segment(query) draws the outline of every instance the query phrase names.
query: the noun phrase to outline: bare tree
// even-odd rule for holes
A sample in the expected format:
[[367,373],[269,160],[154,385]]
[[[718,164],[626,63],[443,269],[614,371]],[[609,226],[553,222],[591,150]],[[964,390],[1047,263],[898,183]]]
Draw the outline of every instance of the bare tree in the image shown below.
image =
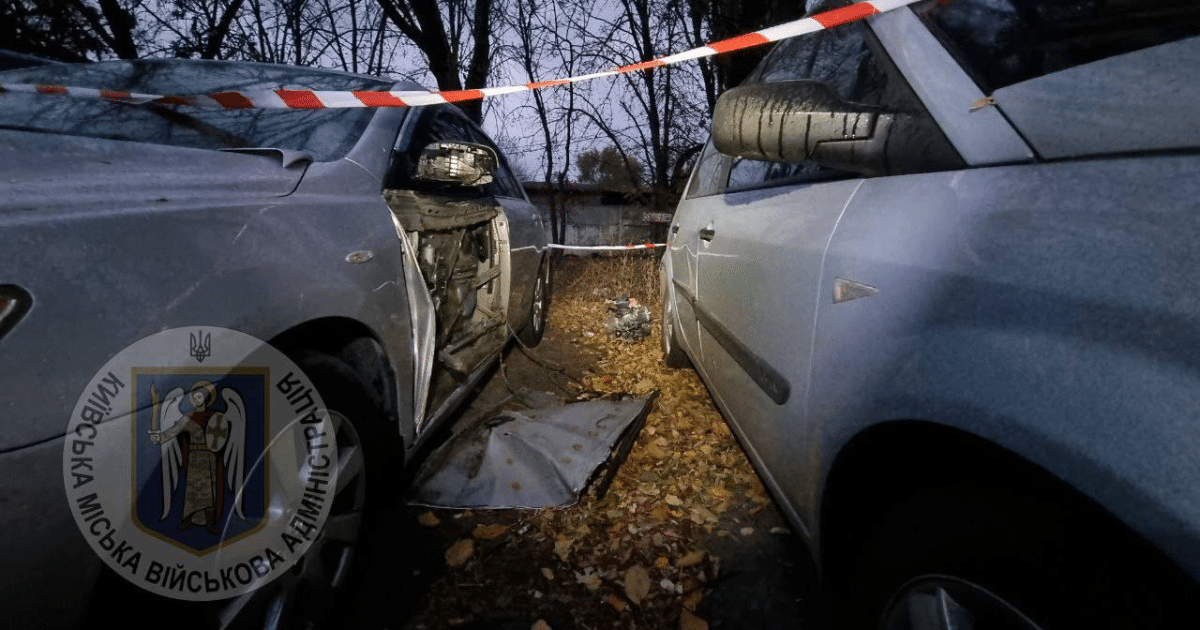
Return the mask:
[[[804,2],[768,2],[758,3],[741,0],[687,0],[687,14],[686,19],[689,24],[689,36],[694,46],[717,40],[729,38],[776,24],[800,18],[804,13]],[[764,46],[730,52],[714,58],[701,60],[698,65],[705,76],[706,91],[710,104],[715,103],[715,96],[725,89],[739,85],[770,50]],[[708,87],[711,80],[712,90]]]
[[643,166],[637,159],[624,154],[614,146],[610,145],[600,149],[590,149],[579,154],[577,160],[580,181],[587,183],[595,183],[611,191],[633,192],[640,188],[642,183]]
[[189,58],[216,59],[225,58],[230,52],[225,45],[245,0],[172,0],[168,2],[154,2],[144,1],[140,3],[141,13],[140,21],[149,25],[142,34],[144,52],[151,54],[169,54],[176,57]]
[[94,3],[81,0],[10,0],[0,5],[0,45],[14,51],[69,62],[78,62],[115,57],[132,60],[140,55],[135,41],[136,13],[140,0],[98,0]]
[[[440,3],[435,0],[377,0],[389,20],[422,51],[428,62],[430,71],[441,91],[483,88],[491,71],[492,0],[451,0]],[[478,123],[482,120],[482,105],[476,99],[462,103],[461,108]],[[465,73],[460,77],[459,68],[466,68]]]
[[138,50],[133,38],[133,32],[136,26],[136,20],[132,12],[123,7],[118,0],[98,0],[99,10],[79,0],[71,0],[71,4],[84,14],[94,31],[120,59],[134,59],[138,57]]
[[68,62],[81,62],[100,57],[108,48],[107,44],[95,31],[85,9],[74,3],[65,5],[55,0],[10,0],[0,4],[0,42],[4,42],[4,47],[15,52]]
[[[580,115],[588,122],[588,127],[608,139],[625,164],[643,163],[647,171],[642,188],[655,210],[667,210],[676,198],[688,173],[689,163],[702,145],[708,111],[703,80],[695,64],[659,67],[624,75],[623,79],[604,86],[594,86],[584,95]],[[622,0],[617,15],[594,17],[603,26],[595,31],[589,46],[598,65],[609,67],[650,60],[691,47],[685,17],[671,0]]]
[[[518,65],[526,81],[531,83],[573,75],[582,56],[577,43],[586,6],[567,0],[512,0],[503,16],[515,43],[501,48],[502,56]],[[532,92],[532,104],[516,108],[532,110],[544,144],[540,153],[544,180],[549,188],[549,205],[552,239],[560,244],[565,237],[566,216],[565,191],[570,167],[575,127],[575,85],[569,83],[546,90],[539,89]]]

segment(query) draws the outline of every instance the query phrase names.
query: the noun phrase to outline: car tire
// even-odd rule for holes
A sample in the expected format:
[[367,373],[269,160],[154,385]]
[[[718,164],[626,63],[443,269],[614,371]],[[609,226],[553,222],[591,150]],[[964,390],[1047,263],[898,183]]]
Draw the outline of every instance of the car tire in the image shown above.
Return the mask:
[[685,368],[691,365],[690,360],[684,350],[679,346],[675,328],[675,314],[672,306],[671,295],[667,288],[667,282],[665,270],[660,270],[660,300],[662,315],[660,340],[664,364],[670,368]]
[[541,263],[531,297],[529,310],[524,325],[517,334],[518,340],[526,347],[535,347],[540,343],[544,335],[547,320],[550,295],[550,266],[548,258],[544,258]]
[[982,486],[966,483],[901,491],[902,498],[889,507],[874,526],[858,527],[843,539],[855,549],[845,556],[829,558],[831,599],[838,627],[892,630],[925,630],[935,628],[981,628],[1007,630],[1063,630],[1074,628],[1170,627],[1173,615],[1184,614],[1184,602],[1196,601],[1196,585],[1147,542],[1130,534],[1117,520],[1096,506],[1074,496],[1016,486]]

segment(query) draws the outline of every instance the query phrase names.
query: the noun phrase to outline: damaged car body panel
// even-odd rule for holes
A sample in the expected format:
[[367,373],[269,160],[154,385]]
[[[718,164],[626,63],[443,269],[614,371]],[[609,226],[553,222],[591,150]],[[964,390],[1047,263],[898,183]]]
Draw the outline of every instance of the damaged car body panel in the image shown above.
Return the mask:
[[514,401],[500,411],[471,419],[470,426],[455,434],[429,456],[414,481],[410,504],[460,509],[554,508],[574,504],[588,487],[594,484],[595,496],[601,498],[632,447],[651,410],[657,393],[640,399],[624,395],[563,404],[550,393],[522,390],[513,396]]
[[[418,357],[423,367],[429,365],[430,399],[426,403],[436,412],[465,378],[494,354],[507,337],[510,287],[509,243],[507,225],[501,206],[494,201],[460,200],[406,191],[390,190],[385,193],[400,233],[410,251],[428,298],[412,296],[426,305],[433,315],[424,332],[433,334],[432,347],[425,341]],[[416,409],[417,430],[423,427],[426,413]],[[421,289],[410,285],[410,294]]]
[[[6,94],[0,112],[0,227],[7,251],[0,265],[0,297],[14,296],[11,309],[0,305],[0,412],[7,419],[0,437],[0,495],[9,501],[0,524],[10,535],[0,547],[10,569],[0,583],[15,626],[74,627],[83,619],[94,586],[111,576],[81,537],[64,498],[62,449],[73,404],[99,367],[129,345],[156,332],[189,326],[221,326],[265,340],[301,365],[315,355],[360,390],[374,429],[386,438],[369,458],[405,462],[478,381],[512,334],[525,326],[532,287],[547,241],[540,219],[493,143],[456,108],[325,110],[211,110],[178,106],[156,108],[52,94]],[[4,73],[3,82],[66,85],[166,94],[269,88],[415,90],[415,84],[317,70],[240,63],[155,60],[23,68]],[[487,185],[422,182],[415,175],[422,150],[435,143],[481,144],[497,155]],[[437,119],[453,121],[435,130],[422,127]],[[514,248],[534,255],[512,258]]]
[[[458,405],[482,370],[511,334],[523,328],[531,308],[532,288],[545,255],[547,238],[540,215],[509,170],[506,161],[482,131],[451,106],[422,107],[411,114],[397,140],[383,190],[397,231],[408,245],[428,293],[435,331],[433,344],[419,340],[417,358],[421,365],[429,364],[429,387],[418,390],[427,398],[415,409],[416,429],[422,431],[427,418],[439,417]],[[452,175],[455,160],[490,166],[486,174]]]

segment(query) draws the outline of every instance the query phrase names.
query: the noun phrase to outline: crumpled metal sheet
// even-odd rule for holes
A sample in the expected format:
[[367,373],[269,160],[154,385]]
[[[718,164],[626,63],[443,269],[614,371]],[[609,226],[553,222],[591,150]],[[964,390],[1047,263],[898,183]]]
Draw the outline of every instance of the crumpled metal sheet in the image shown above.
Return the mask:
[[651,409],[656,393],[644,398],[603,399],[565,404],[556,404],[518,411],[505,411],[456,434],[430,455],[414,482],[410,504],[452,508],[530,508],[560,507],[574,503],[594,478],[598,468],[608,462],[598,489],[601,494],[632,446]]

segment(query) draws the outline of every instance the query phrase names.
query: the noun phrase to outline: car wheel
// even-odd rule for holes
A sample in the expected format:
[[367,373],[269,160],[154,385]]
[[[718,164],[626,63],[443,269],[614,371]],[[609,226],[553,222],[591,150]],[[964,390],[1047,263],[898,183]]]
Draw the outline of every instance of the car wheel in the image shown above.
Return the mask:
[[831,601],[839,627],[893,630],[958,629],[1051,630],[1169,626],[1172,615],[1183,613],[1180,602],[1196,601],[1196,585],[1148,543],[1130,533],[1108,513],[1078,497],[1020,485],[986,486],[963,484],[899,491],[897,499],[874,523],[861,523],[840,536],[846,553],[825,559],[830,568]]
[[1001,597],[978,585],[948,576],[926,575],[910,581],[896,593],[885,608],[878,627],[882,630],[972,630],[976,628],[986,628],[1000,630],[1040,630],[1038,626]]
[[[343,600],[348,594],[369,538],[367,527],[368,476],[363,436],[339,402],[326,401],[335,431],[338,454],[338,479],[335,497],[328,518],[305,555],[285,574],[261,590],[227,603],[218,616],[219,628],[275,629],[332,627],[343,612]],[[322,382],[312,378],[321,392]]]
[[374,490],[387,478],[386,455],[380,451],[391,443],[382,430],[383,425],[363,386],[351,368],[336,357],[315,353],[302,353],[295,359],[320,393],[327,408],[335,431],[338,454],[338,476],[334,497],[327,520],[304,556],[284,575],[262,589],[226,603],[219,616],[219,628],[283,629],[335,627],[340,616],[346,613],[346,600],[351,594],[385,506],[378,505],[383,493]]
[[535,283],[528,313],[525,324],[522,329],[518,332],[517,337],[522,344],[527,347],[533,347],[539,344],[544,334],[547,319],[550,290],[550,268],[548,259],[542,260]]
[[666,281],[665,271],[661,271],[660,276],[660,302],[662,306],[662,319],[660,340],[664,363],[671,368],[684,368],[690,366],[690,359],[679,345],[675,329],[675,314],[670,297],[670,292],[666,290]]

